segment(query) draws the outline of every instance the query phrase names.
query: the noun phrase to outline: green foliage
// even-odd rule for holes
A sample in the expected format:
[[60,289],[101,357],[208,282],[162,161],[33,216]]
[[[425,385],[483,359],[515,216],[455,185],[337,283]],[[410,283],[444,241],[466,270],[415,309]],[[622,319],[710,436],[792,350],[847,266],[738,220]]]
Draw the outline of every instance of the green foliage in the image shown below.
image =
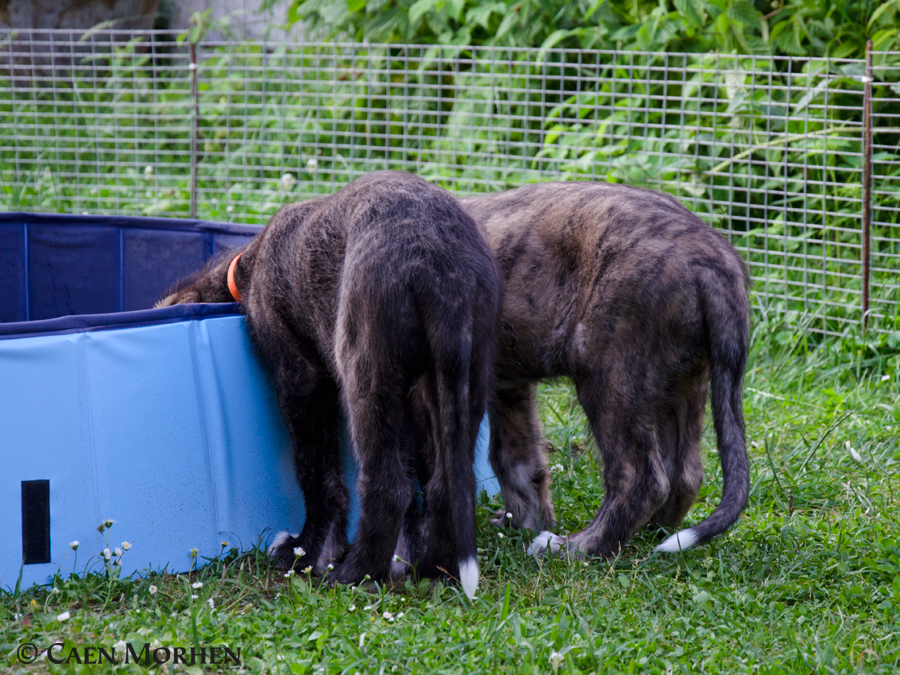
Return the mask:
[[675,0],[429,0],[292,0],[288,12],[289,22],[302,21],[311,36],[381,43],[468,45],[518,47],[554,47],[693,52],[718,51],[724,53],[845,57],[862,58],[867,39],[873,39],[877,50],[888,50],[900,46],[900,1],[849,0],[845,3],[825,0]]
[[[862,174],[860,63],[811,59],[659,53],[588,54],[552,49],[336,45],[278,46],[268,52],[262,43],[199,44],[198,103],[193,105],[188,69],[154,66],[148,49],[136,40],[90,58],[94,69],[81,67],[57,87],[32,90],[12,86],[0,73],[0,125],[16,129],[17,141],[0,149],[0,201],[11,210],[187,216],[190,202],[190,119],[196,113],[199,218],[263,224],[284,203],[326,193],[375,168],[409,169],[451,190],[470,193],[509,188],[540,180],[606,180],[669,190],[711,224],[724,230],[747,260],[761,295],[784,297],[789,310],[825,310],[816,329],[839,334],[842,323],[859,321]],[[900,289],[893,280],[900,265],[895,231],[900,215],[896,206],[899,165],[895,133],[880,127],[890,123],[891,83],[876,82],[874,94],[876,152],[872,282],[879,309],[878,329],[900,328]],[[897,55],[876,58],[878,77],[897,76]]]

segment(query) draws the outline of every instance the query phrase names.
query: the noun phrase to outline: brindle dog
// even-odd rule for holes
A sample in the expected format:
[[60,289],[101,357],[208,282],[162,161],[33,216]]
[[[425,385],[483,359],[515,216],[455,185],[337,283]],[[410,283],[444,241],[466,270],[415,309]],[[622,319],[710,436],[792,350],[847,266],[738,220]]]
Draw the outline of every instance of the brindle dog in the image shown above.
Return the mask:
[[502,284],[496,261],[474,221],[449,193],[410,174],[384,171],[364,176],[330,196],[284,207],[249,245],[221,256],[159,304],[230,301],[229,269],[244,304],[253,343],[274,377],[275,393],[293,442],[296,471],[305,497],[307,518],[299,537],[280,533],[272,549],[282,567],[323,571],[330,562],[338,562],[345,548],[349,500],[338,449],[338,410],[345,409],[360,469],[361,516],[355,542],[328,578],[346,583],[389,578],[395,544],[409,544],[410,563],[420,554],[414,526],[404,514],[414,512],[415,479],[424,487],[424,551],[417,570],[427,577],[443,571],[458,576],[470,598],[476,587],[474,444],[492,385]]
[[545,531],[555,524],[547,466],[535,410],[535,382],[545,378],[571,376],[603,460],[606,493],[600,510],[587,528],[566,538],[541,532],[530,551],[549,549],[575,555],[614,556],[647,522],[670,529],[678,526],[695,500],[703,478],[699,445],[708,384],[711,383],[713,416],[724,477],[723,499],[716,510],[698,525],[670,537],[658,549],[673,552],[708,540],[733,525],[746,504],[749,485],[741,390],[749,339],[748,276],[744,264],[728,242],[670,196],[643,189],[604,183],[548,183],[463,200],[464,207],[484,228],[504,274],[505,290],[498,353],[496,400],[489,411],[492,434],[490,456],[513,526]]

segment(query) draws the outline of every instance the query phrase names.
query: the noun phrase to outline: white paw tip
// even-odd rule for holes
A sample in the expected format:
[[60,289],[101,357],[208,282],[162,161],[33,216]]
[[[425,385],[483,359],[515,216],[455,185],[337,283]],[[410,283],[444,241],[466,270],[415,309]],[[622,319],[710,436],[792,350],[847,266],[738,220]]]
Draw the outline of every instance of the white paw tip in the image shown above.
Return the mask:
[[272,544],[268,547],[267,551],[270,556],[276,555],[278,548],[290,539],[299,536],[298,534],[291,534],[286,531],[281,531],[276,534]]
[[469,557],[464,561],[459,563],[460,582],[466,595],[470,600],[474,598],[478,583],[479,573],[477,563],[474,557]]
[[656,551],[672,553],[682,551],[686,551],[696,544],[699,538],[697,534],[691,529],[686,529],[670,536],[656,547]]
[[553,553],[559,552],[566,538],[554,534],[548,531],[541,531],[535,538],[527,550],[527,555],[539,555],[548,549]]

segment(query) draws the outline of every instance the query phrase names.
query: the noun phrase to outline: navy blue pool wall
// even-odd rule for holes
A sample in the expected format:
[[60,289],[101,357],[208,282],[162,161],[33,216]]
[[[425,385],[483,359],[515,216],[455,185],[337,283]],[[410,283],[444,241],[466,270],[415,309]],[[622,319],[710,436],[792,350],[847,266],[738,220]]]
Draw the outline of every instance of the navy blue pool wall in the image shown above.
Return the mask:
[[150,308],[173,283],[197,270],[213,255],[223,250],[245,244],[259,231],[259,227],[211,223],[193,220],[100,216],[3,213],[0,217],[0,286],[5,290],[0,296],[0,322],[32,321],[70,315],[123,312]]

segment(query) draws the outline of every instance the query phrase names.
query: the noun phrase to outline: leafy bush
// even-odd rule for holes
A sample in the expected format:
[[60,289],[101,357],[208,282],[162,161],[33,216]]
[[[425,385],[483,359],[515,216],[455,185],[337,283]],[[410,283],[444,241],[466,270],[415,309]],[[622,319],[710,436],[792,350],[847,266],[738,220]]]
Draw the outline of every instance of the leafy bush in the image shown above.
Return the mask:
[[[653,51],[704,52],[845,57],[862,57],[867,39],[873,39],[876,50],[891,50],[900,45],[900,0],[879,3],[872,0],[755,0],[534,0],[345,0],[292,0],[288,12],[288,22],[303,21],[309,36],[386,43],[589,48]],[[285,0],[269,0],[268,6],[280,4]]]

